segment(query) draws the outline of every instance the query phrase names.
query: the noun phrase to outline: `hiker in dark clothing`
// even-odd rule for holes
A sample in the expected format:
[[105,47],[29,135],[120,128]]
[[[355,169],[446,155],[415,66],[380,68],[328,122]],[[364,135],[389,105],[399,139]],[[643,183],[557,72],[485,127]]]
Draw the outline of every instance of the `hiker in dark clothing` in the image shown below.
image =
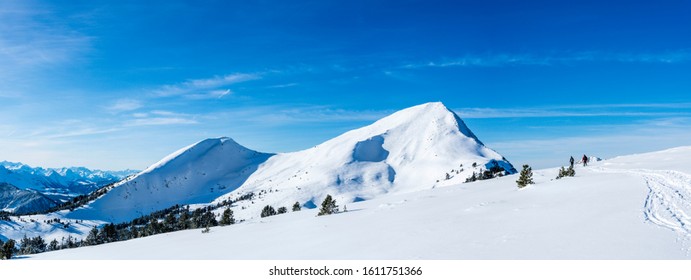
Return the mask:
[[583,165],[583,166],[587,166],[588,162],[588,157],[584,154],[582,159]]
[[575,161],[573,157],[571,156],[569,161],[570,163],[570,167],[573,168],[574,166],[574,161]]

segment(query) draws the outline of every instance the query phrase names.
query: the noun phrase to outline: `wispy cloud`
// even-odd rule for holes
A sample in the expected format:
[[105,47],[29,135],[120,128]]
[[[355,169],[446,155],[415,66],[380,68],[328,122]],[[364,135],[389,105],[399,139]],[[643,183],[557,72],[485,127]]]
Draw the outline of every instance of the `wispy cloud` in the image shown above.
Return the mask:
[[261,79],[261,75],[257,74],[241,73],[236,73],[223,76],[217,76],[205,79],[193,79],[178,84],[170,85],[165,85],[153,91],[154,95],[158,97],[163,97],[180,96],[194,99],[209,98],[219,98],[232,93],[229,89],[223,88],[234,84],[254,80]]
[[197,121],[190,119],[181,118],[175,117],[154,117],[152,118],[139,118],[133,120],[126,125],[131,126],[150,126],[171,125],[194,124],[198,123]]
[[122,130],[118,128],[107,128],[103,129],[103,128],[90,127],[88,128],[83,128],[71,130],[65,132],[52,134],[46,136],[47,139],[67,138],[72,137],[77,137],[95,135],[110,133],[116,132]]
[[7,67],[32,67],[71,62],[80,54],[90,49],[92,38],[69,29],[54,18],[50,11],[35,9],[29,1],[1,1],[0,6],[0,52],[0,65]]
[[437,67],[491,67],[510,66],[533,65],[541,66],[566,65],[578,63],[599,62],[640,63],[652,63],[665,64],[686,63],[691,62],[691,49],[680,49],[680,50],[652,53],[633,53],[629,52],[621,53],[614,53],[598,51],[580,52],[563,52],[539,54],[528,53],[516,54],[503,53],[497,54],[469,54],[461,57],[440,59],[417,63],[405,64],[399,68],[410,69]]
[[[558,117],[662,117],[685,116],[691,116],[691,103],[652,103],[650,104],[603,104],[581,105],[569,105],[549,106],[529,108],[459,108],[454,110],[460,117],[470,119],[474,118],[481,119],[506,118],[535,118]],[[671,109],[685,109],[683,110],[669,110]]]
[[193,99],[212,99],[216,98],[217,99],[233,93],[231,90],[227,89],[223,90],[213,90],[201,93],[195,93],[186,95],[186,98]]
[[352,110],[336,109],[326,106],[302,105],[304,106],[292,105],[278,105],[274,106],[259,106],[235,109],[208,115],[214,118],[218,118],[240,120],[244,122],[257,123],[268,126],[292,124],[313,123],[325,123],[374,121],[394,112],[390,110]]
[[125,122],[125,126],[131,127],[136,126],[158,126],[181,125],[197,124],[198,123],[195,119],[194,115],[171,112],[172,111],[156,110],[146,113],[136,113],[132,115],[133,118]]
[[130,111],[132,111],[140,108],[143,107],[143,103],[139,100],[131,99],[125,98],[127,99],[121,99],[117,100],[111,105],[107,107],[107,111],[108,110],[115,113]]
[[269,86],[266,87],[268,88],[283,88],[294,87],[299,85],[299,83],[287,83],[285,84],[281,84]]

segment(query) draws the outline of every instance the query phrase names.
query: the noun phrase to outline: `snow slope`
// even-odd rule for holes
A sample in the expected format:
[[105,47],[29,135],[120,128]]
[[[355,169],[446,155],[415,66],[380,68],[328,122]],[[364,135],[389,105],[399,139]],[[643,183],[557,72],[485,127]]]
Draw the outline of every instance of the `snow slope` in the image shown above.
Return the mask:
[[340,200],[349,202],[367,200],[389,193],[403,193],[462,183],[475,172],[488,169],[494,165],[501,166],[509,173],[516,173],[512,165],[496,152],[484,146],[456,114],[439,102],[423,104],[399,111],[368,126],[348,132],[308,150],[274,155],[250,150],[227,138],[208,139],[177,151],[149,168],[134,178],[120,184],[106,195],[83,208],[67,214],[68,218],[101,220],[113,222],[124,222],[148,213],[178,204],[215,203],[249,193],[261,194],[261,203],[244,202],[236,215],[243,220],[258,217],[262,207],[268,204],[287,207],[297,202],[311,209],[329,193]]
[[576,177],[556,180],[557,168],[533,171],[536,184],[523,189],[516,188],[516,175],[486,181],[391,194],[356,203],[337,201],[339,205],[347,205],[348,212],[327,216],[316,217],[317,209],[306,210],[260,219],[255,219],[231,226],[212,228],[210,233],[203,234],[198,230],[183,231],[127,241],[33,255],[29,259],[691,259],[689,237],[688,194],[691,189],[691,146],[659,152],[622,157],[594,163],[588,167],[576,166]]
[[179,205],[207,202],[211,201],[217,197],[234,190],[240,185],[256,170],[259,165],[272,155],[247,149],[229,138],[216,138],[204,140],[184,148],[170,155],[143,171],[133,178],[117,183],[114,189],[88,205],[72,212],[66,212],[65,217],[72,219],[101,220],[112,222],[122,222],[131,220],[140,216],[178,204]]

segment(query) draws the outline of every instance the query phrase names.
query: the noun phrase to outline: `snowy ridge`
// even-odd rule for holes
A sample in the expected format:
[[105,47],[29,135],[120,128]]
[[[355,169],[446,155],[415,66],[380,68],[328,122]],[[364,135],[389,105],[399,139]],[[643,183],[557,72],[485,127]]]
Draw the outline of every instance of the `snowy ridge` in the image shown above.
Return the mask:
[[179,150],[133,177],[114,185],[113,189],[106,194],[85,206],[72,212],[66,213],[66,218],[103,220],[113,222],[120,222],[127,221],[158,210],[164,209],[177,204],[189,204],[209,202],[218,197],[233,190],[242,184],[250,174],[256,170],[259,165],[272,155],[258,152],[245,148],[229,138],[217,138],[207,139]]

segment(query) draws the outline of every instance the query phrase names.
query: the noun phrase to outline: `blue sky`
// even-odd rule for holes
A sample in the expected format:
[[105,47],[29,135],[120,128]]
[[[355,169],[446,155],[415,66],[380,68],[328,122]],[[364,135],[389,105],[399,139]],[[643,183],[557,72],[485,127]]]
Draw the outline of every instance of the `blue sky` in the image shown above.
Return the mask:
[[425,102],[440,101],[458,113],[483,142],[518,165],[528,163],[538,168],[564,164],[569,155],[590,154],[609,157],[691,144],[691,18],[687,16],[691,3],[687,1],[514,1],[58,1],[12,0],[0,2],[0,160],[20,161],[34,165],[52,167],[77,165],[105,169],[144,168],[171,152],[207,137],[227,136],[252,149],[270,152],[290,152],[310,147],[351,129],[364,126],[394,111]]

